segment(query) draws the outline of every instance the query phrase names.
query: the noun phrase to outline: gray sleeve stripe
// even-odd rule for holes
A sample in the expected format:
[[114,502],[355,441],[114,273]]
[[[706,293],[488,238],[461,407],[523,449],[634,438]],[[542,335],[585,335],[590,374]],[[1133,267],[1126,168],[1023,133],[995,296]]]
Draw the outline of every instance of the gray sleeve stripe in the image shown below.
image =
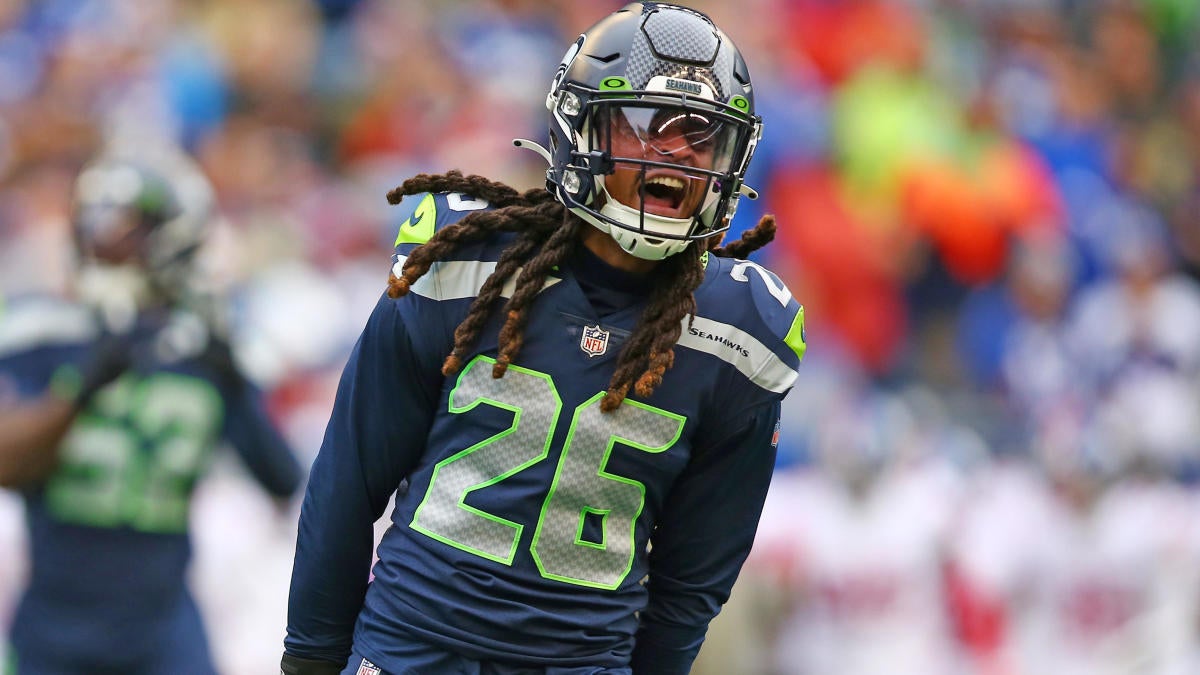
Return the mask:
[[[441,261],[433,264],[429,271],[414,284],[411,290],[416,294],[435,300],[449,300],[475,297],[486,280],[495,270],[496,262],[472,261]],[[506,283],[501,293],[502,297],[511,297],[515,290],[515,283],[521,272],[520,267]],[[396,255],[396,261],[393,266],[393,273],[399,277],[406,257]],[[561,281],[549,276],[543,286],[543,290]]]
[[797,370],[790,366],[771,349],[750,334],[731,325],[697,316],[689,332],[686,317],[678,345],[713,355],[736,368],[756,385],[771,392],[784,393],[793,385],[798,375]]
[[74,307],[49,303],[37,303],[11,309],[0,322],[0,357],[29,350],[41,346],[63,345],[91,341],[97,334],[97,326],[87,313]]

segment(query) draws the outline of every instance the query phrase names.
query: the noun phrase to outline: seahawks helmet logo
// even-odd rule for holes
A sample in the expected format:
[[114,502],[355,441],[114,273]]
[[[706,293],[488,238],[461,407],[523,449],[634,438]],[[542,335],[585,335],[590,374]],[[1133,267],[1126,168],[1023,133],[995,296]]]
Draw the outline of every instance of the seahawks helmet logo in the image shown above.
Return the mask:
[[580,35],[578,39],[569,47],[558,67],[552,80],[548,97],[547,104],[548,109],[554,109],[553,97],[562,83],[568,70],[581,50],[587,38],[586,35]]

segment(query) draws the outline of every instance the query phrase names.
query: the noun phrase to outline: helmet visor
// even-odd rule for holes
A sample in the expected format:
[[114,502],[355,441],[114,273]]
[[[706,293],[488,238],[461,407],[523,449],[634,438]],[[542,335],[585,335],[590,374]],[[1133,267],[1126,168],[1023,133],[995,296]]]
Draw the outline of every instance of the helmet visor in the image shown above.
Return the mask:
[[609,197],[633,209],[654,215],[678,219],[692,219],[720,195],[712,189],[714,182],[724,179],[735,170],[733,153],[738,145],[740,127],[723,114],[701,108],[624,101],[605,103],[597,107],[595,131],[599,136],[592,145],[602,149],[612,158],[613,170],[603,181]]
[[125,262],[139,257],[147,232],[137,214],[127,207],[110,204],[80,206],[75,212],[73,222],[75,233],[80,250],[85,256],[112,263]]

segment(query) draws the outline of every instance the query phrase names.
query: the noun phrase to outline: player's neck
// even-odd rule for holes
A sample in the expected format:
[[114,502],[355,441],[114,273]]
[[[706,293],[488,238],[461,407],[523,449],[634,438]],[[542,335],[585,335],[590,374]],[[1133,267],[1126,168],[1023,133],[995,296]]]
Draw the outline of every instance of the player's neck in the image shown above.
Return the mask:
[[632,255],[622,249],[612,237],[596,228],[589,226],[582,228],[582,242],[593,253],[603,261],[612,267],[635,274],[643,275],[647,274],[657,266],[660,261],[642,259]]

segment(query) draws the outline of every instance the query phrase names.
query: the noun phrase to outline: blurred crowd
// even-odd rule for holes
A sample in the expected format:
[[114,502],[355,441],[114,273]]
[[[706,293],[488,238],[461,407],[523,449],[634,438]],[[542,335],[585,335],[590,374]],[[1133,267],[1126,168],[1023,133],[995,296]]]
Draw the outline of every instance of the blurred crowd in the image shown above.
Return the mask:
[[[748,181],[764,198],[739,209],[731,237],[771,212],[779,218],[778,240],[755,256],[781,275],[806,308],[809,349],[801,378],[786,402],[778,472],[758,544],[729,608],[715,623],[707,668],[723,673],[1198,673],[1199,640],[1200,500],[1200,126],[1200,4],[1190,0],[684,0],[714,16],[748,60],[765,129]],[[318,447],[341,366],[386,280],[397,221],[383,194],[413,173],[461,168],[528,189],[543,181],[539,157],[512,148],[512,137],[544,139],[544,99],[555,66],[577,33],[623,3],[611,0],[172,0],[0,0],[0,296],[68,291],[72,259],[69,222],[71,185],[79,166],[105,144],[167,138],[192,154],[213,182],[221,213],[205,258],[212,282],[228,302],[240,362],[271,392],[272,409],[306,460]],[[294,525],[241,489],[236,469],[220,465],[198,498],[197,577],[217,656],[230,674],[269,672],[279,655]],[[20,575],[15,505],[0,501],[0,624]]]

